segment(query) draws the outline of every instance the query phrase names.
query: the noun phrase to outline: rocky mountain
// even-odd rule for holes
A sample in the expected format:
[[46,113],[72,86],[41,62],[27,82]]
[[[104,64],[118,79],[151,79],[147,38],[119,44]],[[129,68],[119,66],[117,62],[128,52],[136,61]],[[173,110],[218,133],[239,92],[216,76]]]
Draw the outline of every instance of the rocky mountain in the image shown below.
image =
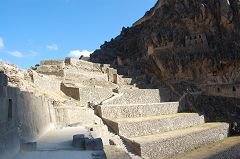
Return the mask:
[[105,43],[91,55],[91,61],[101,63],[109,63],[115,65],[125,65],[131,68],[141,69],[144,73],[156,76],[157,78],[168,81],[172,80],[185,81],[190,81],[199,84],[228,83],[236,83],[240,81],[240,4],[240,0],[158,0],[154,7],[147,12],[143,17],[128,28],[123,28],[120,35],[110,41]]

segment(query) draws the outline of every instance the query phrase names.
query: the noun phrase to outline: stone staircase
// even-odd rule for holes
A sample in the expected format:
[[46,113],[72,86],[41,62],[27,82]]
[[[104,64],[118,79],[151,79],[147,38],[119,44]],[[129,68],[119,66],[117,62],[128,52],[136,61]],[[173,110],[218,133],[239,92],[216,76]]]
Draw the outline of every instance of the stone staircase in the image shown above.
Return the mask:
[[[157,89],[119,89],[117,93],[122,94],[116,98],[105,102],[97,107],[97,113],[102,118],[112,131],[119,135],[125,142],[133,153],[140,156],[145,159],[158,159],[175,157],[175,155],[190,151],[202,146],[224,139],[228,136],[229,126],[227,123],[205,123],[204,117],[196,113],[189,113],[185,107],[179,104],[179,102],[168,102],[172,100],[168,89],[161,86]],[[129,78],[125,70],[121,69],[120,73],[123,79],[126,79],[128,85],[132,85],[135,80],[142,77],[140,75],[134,79]],[[144,78],[139,81],[144,81]]]
[[178,102],[170,102],[164,103],[129,104],[109,104],[99,105],[97,109],[100,116],[111,129],[117,134],[121,136],[132,149],[134,153],[144,158],[154,159],[169,158],[177,154],[192,150],[200,146],[221,140],[228,136],[228,129],[229,125],[225,123],[204,123],[204,116],[200,116],[196,113],[184,113],[185,108],[181,108]]
[[[61,90],[68,96],[84,102],[90,101],[97,102],[96,111],[97,115],[102,118],[109,128],[123,139],[129,149],[135,154],[140,156],[145,159],[155,159],[170,158],[182,153],[190,151],[203,145],[207,145],[214,142],[221,140],[228,136],[229,125],[226,123],[205,123],[204,117],[196,113],[189,113],[187,108],[177,102],[172,102],[174,98],[168,88],[158,83],[148,82],[147,77],[141,74],[139,70],[133,70],[127,71],[127,67],[112,68],[108,65],[97,64],[69,59],[65,59],[64,64],[60,67],[56,66],[56,70],[50,65],[57,65],[51,61],[43,63],[37,70],[44,73],[46,66],[52,68],[51,73],[47,72],[45,73],[63,77],[64,81]],[[97,85],[91,86],[91,82],[87,87],[83,85],[84,83],[79,81],[83,76],[87,80],[95,77],[97,82],[101,81],[101,84],[97,83]],[[139,89],[144,87],[149,89]],[[103,85],[104,82],[109,86]]]

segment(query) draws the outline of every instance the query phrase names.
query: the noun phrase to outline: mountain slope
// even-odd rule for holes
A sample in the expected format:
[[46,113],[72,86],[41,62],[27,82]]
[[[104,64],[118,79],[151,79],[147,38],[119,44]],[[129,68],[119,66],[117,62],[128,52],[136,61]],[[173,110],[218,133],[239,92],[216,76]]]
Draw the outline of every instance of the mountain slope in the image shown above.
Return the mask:
[[102,63],[116,64],[119,58],[121,63],[130,67],[139,68],[147,74],[154,74],[159,78],[167,80],[175,79],[193,81],[200,84],[213,83],[223,83],[236,82],[240,80],[239,73],[240,69],[239,65],[240,55],[240,0],[158,0],[155,6],[145,14],[145,16],[135,23],[129,28],[123,28],[120,35],[110,41],[102,45],[100,50],[96,50],[91,56],[91,61]]

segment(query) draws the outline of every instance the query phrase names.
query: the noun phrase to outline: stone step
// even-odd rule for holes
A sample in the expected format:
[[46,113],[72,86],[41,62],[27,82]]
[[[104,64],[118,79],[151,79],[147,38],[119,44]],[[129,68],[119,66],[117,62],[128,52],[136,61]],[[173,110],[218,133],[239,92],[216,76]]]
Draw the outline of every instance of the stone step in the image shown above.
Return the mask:
[[229,137],[221,141],[207,145],[201,147],[192,151],[175,156],[174,159],[200,159],[204,158],[209,159],[239,159],[240,157],[240,136],[236,136],[232,137]]
[[196,126],[188,128],[176,130],[172,131],[153,135],[143,136],[125,139],[127,143],[131,145],[137,155],[138,154],[144,158],[159,159],[172,157],[177,154],[192,150],[203,145],[204,145],[221,140],[228,136],[229,124],[225,123],[207,123],[205,124]]
[[110,146],[104,146],[104,151],[106,155],[106,158],[109,159],[131,159],[131,157],[124,151],[116,146],[112,146],[112,145]]
[[136,104],[110,105],[99,105],[97,108],[98,113],[101,117],[109,119],[122,118],[131,118],[135,117],[152,116],[162,115],[173,114],[180,112],[182,112],[186,109],[184,107],[179,105],[179,102],[168,102],[164,103],[158,103],[140,104]]
[[146,117],[130,118],[124,118],[112,120],[104,119],[106,121],[107,125],[111,127],[115,132],[121,136],[128,137],[142,136],[155,134],[158,133],[170,131],[178,129],[185,128],[197,125],[204,124],[204,117],[200,116],[196,113],[178,113],[176,114],[167,115],[155,116]]
[[119,89],[117,93],[121,94],[123,95],[118,98],[116,98],[116,99],[109,102],[109,104],[136,104],[153,103],[157,103],[169,101],[170,98],[168,94],[166,94],[164,90],[160,92],[160,90],[158,89],[123,89]]
[[64,71],[62,67],[63,66],[53,65],[41,65],[38,67],[37,68],[36,72],[43,74],[49,75],[53,75],[61,77],[64,77]]
[[97,63],[94,63],[86,61],[73,58],[65,58],[65,61],[64,61],[67,66],[73,66],[79,69],[79,70],[83,70],[91,72],[101,72],[101,65]]
[[124,84],[130,85],[133,84],[133,79],[131,78],[127,78],[123,77],[122,79],[123,79]]
[[61,83],[61,88],[60,88],[63,93],[68,96],[74,98],[72,99],[78,100],[84,103],[85,102],[99,103],[111,97],[112,97],[113,93],[111,88],[106,88],[88,87],[79,87],[73,83]]
[[91,79],[95,79],[99,81],[102,81],[107,82],[108,78],[107,75],[100,72],[94,71],[90,71],[82,69],[70,68],[66,69],[64,69],[64,75],[66,79],[82,79],[86,78]]
[[42,60],[40,63],[40,65],[53,65],[64,66],[64,60]]

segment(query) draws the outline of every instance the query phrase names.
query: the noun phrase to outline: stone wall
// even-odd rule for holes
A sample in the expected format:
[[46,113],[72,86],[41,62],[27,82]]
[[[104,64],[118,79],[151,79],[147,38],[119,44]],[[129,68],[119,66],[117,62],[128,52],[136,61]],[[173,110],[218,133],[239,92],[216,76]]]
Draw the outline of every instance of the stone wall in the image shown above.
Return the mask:
[[54,75],[60,77],[64,77],[64,71],[62,66],[54,65],[40,65],[39,68],[38,66],[36,71],[39,73],[49,75]]
[[208,48],[208,42],[205,34],[191,34],[193,35],[186,36],[185,39],[185,47],[190,49],[191,50],[198,50],[199,52],[199,48],[201,50],[207,50]]
[[61,88],[60,88],[63,93],[68,96],[71,97],[76,100],[80,100],[80,97],[79,88],[78,88],[74,85],[73,84],[61,83]]
[[0,159],[10,159],[16,155],[20,150],[20,143],[19,138],[17,133],[17,129],[16,128],[11,130],[10,130],[6,132],[5,133],[0,135]]
[[64,69],[64,78],[67,79],[72,79],[87,78],[92,78],[96,79],[100,81],[107,81],[107,75],[101,72],[92,72],[87,70],[75,68],[71,68],[69,69]]
[[52,91],[60,91],[60,87],[61,81],[56,79],[56,78],[43,75],[38,74],[35,72],[33,72],[33,78],[32,76],[33,82],[37,87],[38,87],[45,90]]
[[20,149],[20,144],[34,141],[42,135],[49,129],[50,129],[55,122],[55,115],[53,106],[53,102],[49,100],[43,96],[37,96],[33,93],[27,92],[22,91],[18,88],[7,86],[6,79],[7,81],[7,76],[1,76],[1,81],[6,81],[0,87],[0,155],[0,159],[8,159],[14,156]]
[[78,68],[78,69],[94,72],[101,72],[101,68],[100,64],[88,62],[88,61],[81,60],[72,58],[67,58],[66,57],[65,62],[66,65],[77,66]]
[[7,84],[7,77],[3,75],[5,74],[0,74],[1,76],[1,81],[5,81],[3,86],[1,82],[0,91],[0,141],[0,159],[7,159],[12,157],[20,150],[20,146],[18,134],[17,123],[17,113],[16,102],[17,104],[16,98],[18,89],[14,88],[15,89],[11,89],[11,88],[6,86]]
[[79,89],[80,95],[80,101],[87,102],[99,103],[111,97],[112,97],[113,94],[112,89],[108,88],[101,88],[87,87],[85,88],[81,88]]
[[182,101],[181,104],[185,104],[188,108],[190,112],[196,112],[200,114],[200,115],[204,115],[206,122],[226,122],[230,123],[230,133],[233,134],[240,134],[240,120],[239,116],[240,112],[240,99],[238,98],[224,97],[210,96],[199,94],[187,94],[184,98],[187,99]]
[[113,95],[112,89],[108,88],[103,88],[87,87],[83,87],[79,88],[76,86],[72,84],[64,83],[61,84],[61,89],[63,93],[64,93],[68,96],[73,98],[74,99],[79,100],[83,103],[93,102],[93,103],[97,102],[98,103],[103,101],[109,98]]
[[18,118],[20,133],[20,139],[24,142],[32,142],[34,141],[42,135],[48,130],[52,127],[55,122],[55,116],[53,106],[53,102],[48,100],[43,96],[35,96],[34,94],[27,92],[20,92],[17,97],[17,108]]
[[108,68],[106,72],[107,72],[108,81],[112,82],[116,84],[118,83],[117,80],[117,70],[112,68]]
[[211,85],[203,85],[205,92],[206,95],[216,96],[231,97],[235,97],[239,98],[240,96],[240,85],[238,84],[213,84]]
[[64,66],[64,61],[62,60],[44,60],[40,62],[40,65],[53,65]]
[[77,124],[94,124],[94,112],[92,109],[83,107],[75,107],[64,105],[63,106],[55,107],[56,117],[56,121],[57,123],[62,125],[63,126]]

